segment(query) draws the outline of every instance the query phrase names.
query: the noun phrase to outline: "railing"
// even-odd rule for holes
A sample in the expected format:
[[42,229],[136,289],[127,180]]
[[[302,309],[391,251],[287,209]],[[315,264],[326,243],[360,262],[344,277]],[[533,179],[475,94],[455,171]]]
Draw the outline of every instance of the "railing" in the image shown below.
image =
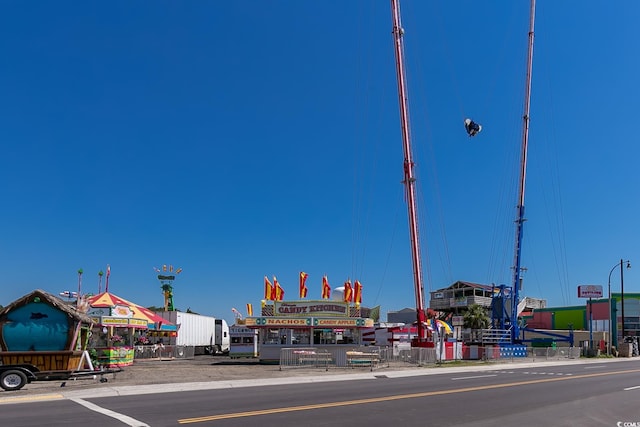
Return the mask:
[[401,350],[398,352],[398,356],[394,356],[392,351],[387,359],[387,364],[396,366],[401,363],[419,366],[434,365],[438,362],[437,351],[435,348],[409,348],[411,349]]
[[330,368],[367,368],[372,371],[382,367],[406,367],[412,365],[422,366],[435,364],[437,361],[436,348],[413,348],[399,351],[389,347],[360,346],[352,348],[321,349],[313,347],[299,348],[284,348],[280,350],[280,370],[295,368],[322,368],[326,370]]
[[138,345],[134,346],[134,360],[137,359],[193,359],[195,356],[195,347],[191,346],[185,346],[167,345],[157,344],[155,345]]
[[361,367],[366,367],[372,370],[379,366],[386,356],[386,352],[382,353],[378,347],[364,346],[351,348],[322,349],[314,347],[296,348],[284,348],[280,350],[280,369],[299,368],[323,368],[327,370],[331,367],[343,368],[348,367],[352,368]]
[[543,358],[547,360],[577,359],[581,356],[581,347],[562,347],[552,348],[554,347],[540,348],[533,347],[528,349],[528,356],[534,359],[539,358]]
[[280,351],[280,370],[288,368],[315,367],[315,368],[324,367],[326,371],[330,364],[334,364],[335,362],[331,353],[325,350],[311,347],[307,348],[282,348]]
[[[337,368],[366,368],[372,371],[381,368],[406,368],[412,366],[430,366],[455,360],[460,361],[459,357],[455,359],[440,360],[436,348],[415,348],[396,350],[390,347],[382,347],[365,346],[348,349],[342,348],[329,350],[312,347],[300,348],[284,348],[280,350],[280,370],[295,368],[318,368],[326,370]],[[540,348],[516,345],[508,346],[480,346],[481,351],[476,353],[482,354],[479,358],[486,361],[517,362],[544,360],[578,359],[581,355],[580,348],[576,347]],[[479,359],[475,358],[469,359],[465,357],[461,360],[473,361]]]
[[482,337],[481,339],[483,344],[495,344],[506,343],[511,342],[511,329],[481,329]]

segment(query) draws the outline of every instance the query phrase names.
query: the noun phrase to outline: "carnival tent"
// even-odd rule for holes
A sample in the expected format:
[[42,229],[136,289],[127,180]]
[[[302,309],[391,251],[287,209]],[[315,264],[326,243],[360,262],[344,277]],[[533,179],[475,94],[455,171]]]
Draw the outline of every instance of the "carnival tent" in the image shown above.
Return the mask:
[[176,331],[177,329],[176,325],[156,314],[152,311],[108,292],[105,292],[88,298],[89,304],[92,308],[101,308],[128,307],[131,313],[125,313],[133,318],[146,320],[147,322],[148,329],[159,331]]
[[[438,331],[442,328],[444,328],[445,333],[448,334],[452,334],[453,332],[453,328],[446,322],[442,320],[436,320],[436,323]],[[432,320],[428,319],[427,321],[427,325],[428,329],[433,330]]]

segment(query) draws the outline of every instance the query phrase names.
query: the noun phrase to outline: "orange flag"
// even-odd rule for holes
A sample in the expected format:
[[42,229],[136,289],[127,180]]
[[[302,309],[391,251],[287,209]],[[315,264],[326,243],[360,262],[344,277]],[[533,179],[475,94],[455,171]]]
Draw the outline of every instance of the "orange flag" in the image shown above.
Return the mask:
[[361,284],[357,279],[354,284],[354,295],[353,302],[357,304],[361,304],[362,300],[362,286]]
[[300,272],[300,281],[299,286],[300,298],[306,298],[307,294],[306,279],[307,281],[308,274],[304,272]]
[[353,289],[350,280],[349,280],[344,283],[344,302],[345,302],[349,303],[353,301]]
[[274,289],[274,293],[273,300],[276,301],[282,301],[285,293],[283,289],[280,285],[275,276],[273,277]]
[[248,317],[254,316],[253,315],[253,310],[251,302],[246,304],[247,309],[247,313]]
[[273,286],[267,277],[266,275],[264,278],[265,289],[264,296],[265,301],[266,300],[273,300],[274,292],[274,288]]
[[331,290],[328,280],[327,276],[325,275],[322,280],[322,298],[325,299],[329,299]]

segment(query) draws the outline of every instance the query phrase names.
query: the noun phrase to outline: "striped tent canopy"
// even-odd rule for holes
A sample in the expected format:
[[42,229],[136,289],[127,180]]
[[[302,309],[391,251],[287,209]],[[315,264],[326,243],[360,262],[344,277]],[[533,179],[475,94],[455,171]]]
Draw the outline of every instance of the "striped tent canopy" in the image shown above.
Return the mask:
[[176,325],[156,314],[152,311],[108,292],[103,292],[103,293],[89,297],[88,299],[90,307],[97,308],[109,308],[120,305],[121,306],[128,306],[132,313],[133,318],[146,320],[148,324],[148,329],[159,331],[176,331],[177,329]]

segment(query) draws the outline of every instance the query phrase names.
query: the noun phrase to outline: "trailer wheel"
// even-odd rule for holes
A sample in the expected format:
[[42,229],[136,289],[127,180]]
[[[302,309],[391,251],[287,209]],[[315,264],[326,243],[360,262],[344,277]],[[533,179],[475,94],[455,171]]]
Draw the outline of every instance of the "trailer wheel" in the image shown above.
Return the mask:
[[1,373],[0,376],[0,385],[4,390],[9,391],[20,390],[23,386],[27,384],[27,376],[22,372],[18,370],[8,370]]

